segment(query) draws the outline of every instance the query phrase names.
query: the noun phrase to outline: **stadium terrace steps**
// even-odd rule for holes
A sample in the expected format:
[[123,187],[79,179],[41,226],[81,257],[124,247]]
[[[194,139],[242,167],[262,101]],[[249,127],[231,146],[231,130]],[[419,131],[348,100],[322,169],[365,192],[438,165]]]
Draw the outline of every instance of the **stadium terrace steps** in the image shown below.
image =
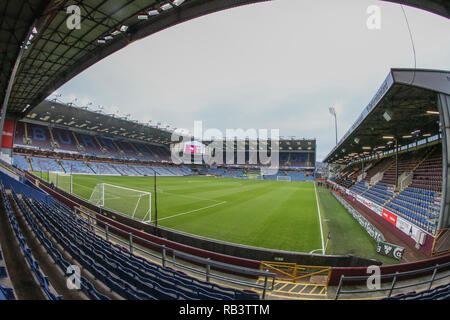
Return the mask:
[[382,300],[450,300],[450,283],[444,284],[431,289],[420,291],[418,292],[414,291],[404,294],[400,294],[385,298]]
[[20,227],[14,213],[13,206],[8,198],[3,185],[0,185],[0,193],[1,201],[6,209],[7,220],[17,242],[22,256],[19,260],[24,259],[23,263],[21,263],[21,267],[20,279],[27,279],[28,283],[22,283],[17,286],[25,286],[21,292],[30,298],[38,300],[42,300],[46,299],[51,300],[59,300],[63,297],[57,295],[51,286],[46,276],[42,272],[37,261],[34,257],[32,251],[27,244],[28,242],[23,235]]
[[[424,156],[418,153],[409,158],[410,154],[404,154],[398,159],[399,165],[399,175],[404,172],[409,171],[413,172],[413,180],[409,185],[400,190],[394,191],[395,181],[395,162],[390,157],[377,162],[368,172],[366,179],[358,182],[349,187],[350,190],[371,200],[378,204],[387,208],[407,220],[427,231],[433,233],[436,231],[440,210],[439,200],[441,196],[440,192],[442,185],[442,156],[439,148],[432,147],[426,152]],[[383,179],[374,185],[370,185],[367,178],[384,171]],[[340,184],[345,186],[344,180],[341,180]]]
[[416,249],[407,242],[404,239],[392,224],[385,224],[385,220],[377,215],[374,215],[372,211],[367,207],[363,204],[357,201],[353,201],[352,197],[351,197],[343,193],[343,198],[362,215],[366,219],[376,228],[382,232],[387,242],[396,244],[405,248],[405,258],[410,261],[422,260],[428,258],[425,254],[420,251]]
[[8,273],[7,267],[3,258],[1,244],[0,246],[0,301],[3,300],[15,300],[16,298],[14,294],[14,290],[11,283]]
[[385,158],[384,158],[375,163],[366,173],[366,178],[365,176],[364,180],[368,181],[379,172],[384,172],[390,168],[394,163],[392,160],[393,159]]
[[[60,247],[78,262],[81,266],[115,293],[126,299],[187,299],[191,300],[206,299],[235,300],[254,300],[259,299],[259,295],[252,291],[229,288],[210,282],[203,281],[172,269],[158,265],[132,253],[123,247],[116,245],[89,231],[86,221],[81,217],[76,215],[65,206],[49,196],[44,201],[39,199],[35,193],[29,193],[26,198],[16,193],[11,183],[11,200],[27,221],[28,225],[32,228],[38,239],[58,266],[64,271],[69,264],[58,249]],[[92,284],[82,277],[82,291],[92,299],[110,299],[94,288]],[[47,297],[51,299],[61,299],[51,289],[45,276],[40,273],[38,277]],[[30,264],[35,274],[41,271],[33,259]],[[0,175],[2,182],[12,183],[8,177]],[[1,187],[2,199],[8,199],[4,192],[5,188]],[[30,251],[24,246],[25,253]],[[9,207],[9,199],[5,202]],[[10,220],[15,217],[11,213]],[[20,181],[13,184],[21,184]]]
[[[67,287],[66,270],[61,268],[55,268],[56,261],[49,252],[49,249],[42,242],[48,245],[51,241],[50,236],[47,232],[43,232],[42,228],[30,215],[32,212],[27,201],[23,201],[25,197],[18,195],[12,190],[9,195],[10,201],[15,206],[15,215],[19,226],[22,231],[27,243],[38,263],[42,273],[46,275],[48,280],[49,286],[55,294],[57,293],[62,299],[69,300],[87,300],[88,296],[81,291],[71,289]],[[50,299],[55,300],[52,296]],[[71,262],[72,266],[75,262]]]
[[55,159],[49,158],[33,157],[29,157],[30,162],[32,165],[32,171],[41,172],[47,172],[51,171],[56,172],[61,171],[60,165],[57,163]]

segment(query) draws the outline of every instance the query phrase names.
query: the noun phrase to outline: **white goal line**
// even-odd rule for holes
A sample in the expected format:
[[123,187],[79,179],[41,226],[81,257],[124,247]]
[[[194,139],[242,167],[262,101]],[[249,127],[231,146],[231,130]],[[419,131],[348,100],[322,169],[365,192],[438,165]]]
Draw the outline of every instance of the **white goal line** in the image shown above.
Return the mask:
[[157,190],[161,192],[162,194],[182,197],[190,199],[200,200],[205,201],[222,202],[224,201],[212,199],[208,198],[200,197],[189,195],[180,194],[171,192],[168,192],[158,188]]
[[134,189],[120,186],[116,185],[109,184],[107,183],[101,183],[100,185],[106,186],[110,186],[115,188],[119,188],[125,190],[133,191],[142,193],[146,194],[150,194],[151,192],[139,190]]
[[166,217],[162,218],[159,218],[158,221],[164,220],[187,214],[196,212],[202,210],[214,207],[220,205],[221,205],[227,202],[228,201],[222,201],[222,202],[211,205],[204,207],[196,209],[181,213]]

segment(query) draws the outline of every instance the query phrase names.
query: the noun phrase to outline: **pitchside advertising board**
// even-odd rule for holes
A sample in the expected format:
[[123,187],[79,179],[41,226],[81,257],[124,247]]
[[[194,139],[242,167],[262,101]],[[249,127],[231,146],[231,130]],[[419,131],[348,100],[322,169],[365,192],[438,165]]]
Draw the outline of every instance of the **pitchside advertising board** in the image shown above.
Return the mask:
[[356,195],[356,199],[365,206],[367,207],[381,216],[382,214],[383,208],[377,204],[359,195]]
[[9,119],[5,119],[2,137],[1,147],[4,148],[12,148],[13,146],[13,139],[15,123],[14,121]]
[[405,249],[402,247],[386,242],[382,233],[367,220],[357,211],[349,204],[343,199],[339,197],[334,193],[332,194],[337,198],[359,223],[366,231],[377,243],[377,253],[391,257],[400,260],[402,259]]
[[400,230],[411,237],[417,242],[421,243],[425,234],[432,234],[412,224],[406,220],[375,203],[364,197],[360,195],[355,193],[346,188],[345,193],[355,198],[359,202],[376,213],[383,218]]
[[[366,231],[377,243],[377,253],[401,260],[406,249],[402,247],[386,242],[382,233],[367,220],[358,212],[344,200],[333,193],[336,197],[352,215]],[[420,230],[416,228],[406,221],[386,210],[382,207],[348,189],[343,192],[354,197],[359,202],[387,220],[394,224],[397,228],[406,233],[415,239],[416,237],[420,238]],[[332,182],[339,190],[342,188],[333,182]]]
[[397,246],[383,241],[379,241],[377,245],[377,253],[382,254],[386,256],[400,260],[403,256],[405,250],[403,247]]

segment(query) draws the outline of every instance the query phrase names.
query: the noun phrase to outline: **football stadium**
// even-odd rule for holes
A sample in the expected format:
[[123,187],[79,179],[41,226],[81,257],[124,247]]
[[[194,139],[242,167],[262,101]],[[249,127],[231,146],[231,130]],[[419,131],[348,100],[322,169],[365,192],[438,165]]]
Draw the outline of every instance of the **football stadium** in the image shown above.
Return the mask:
[[[303,136],[302,125],[298,125],[298,136],[275,135],[273,131],[266,135],[249,130],[228,136],[205,138],[169,126],[141,121],[70,102],[53,93],[59,88],[97,63],[132,43],[192,20],[224,11],[265,4],[267,0],[177,0],[173,1],[111,0],[84,1],[16,0],[0,2],[1,89],[0,230],[0,300],[417,300],[449,300],[450,293],[450,70],[391,67],[383,71],[386,78],[371,89],[373,93],[352,117],[357,119],[339,140],[336,123],[336,145],[323,147],[321,139]],[[449,22],[450,4],[443,0],[388,0],[383,2],[415,8]],[[84,24],[82,28],[68,28],[68,15],[78,13]],[[327,108],[333,118],[337,124],[336,109]],[[334,134],[335,128],[316,128]],[[368,285],[374,275],[379,275],[373,286]],[[319,152],[322,147],[327,150],[323,160]]]

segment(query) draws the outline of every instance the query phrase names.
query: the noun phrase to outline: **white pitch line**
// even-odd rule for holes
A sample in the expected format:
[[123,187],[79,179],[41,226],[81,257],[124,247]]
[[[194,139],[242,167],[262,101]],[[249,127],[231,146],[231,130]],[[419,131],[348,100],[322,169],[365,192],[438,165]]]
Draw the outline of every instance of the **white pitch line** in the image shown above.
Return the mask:
[[182,197],[191,199],[207,201],[220,202],[222,203],[223,201],[207,198],[200,197],[189,195],[180,194],[171,192],[168,192],[161,189],[157,188],[161,193],[169,195]]
[[314,187],[315,191],[316,201],[318,210],[319,220],[321,235],[322,249],[322,253],[325,254],[324,243],[323,231],[321,215],[319,203],[318,199],[317,192],[316,184],[314,182]]
[[189,211],[177,214],[171,216],[158,219],[158,221],[164,220],[179,216],[195,212],[209,208],[211,208],[225,203],[228,201],[221,201],[223,202],[218,203],[208,206],[197,209],[196,209]]

